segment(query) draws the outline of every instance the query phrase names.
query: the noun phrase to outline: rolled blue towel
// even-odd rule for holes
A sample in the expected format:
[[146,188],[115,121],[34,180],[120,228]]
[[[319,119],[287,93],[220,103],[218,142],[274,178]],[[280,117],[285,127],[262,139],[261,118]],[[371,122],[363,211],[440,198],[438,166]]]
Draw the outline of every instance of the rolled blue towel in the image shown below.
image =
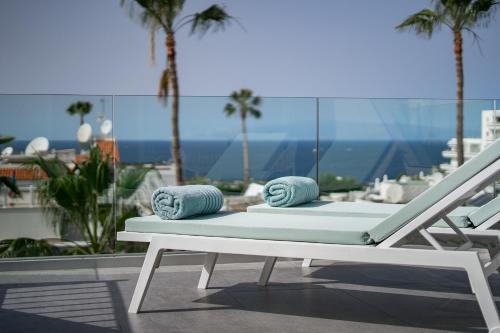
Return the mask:
[[208,185],[188,185],[184,186],[177,186],[161,187],[154,191],[151,198],[151,203],[154,213],[162,219],[167,220],[167,219],[174,220],[185,218],[191,216],[215,213],[220,210],[223,205],[224,199],[222,192],[214,186]]
[[267,204],[273,207],[287,207],[309,202],[317,199],[319,192],[318,186],[313,179],[305,177],[291,176],[287,177],[282,177],[270,181],[264,186],[263,197]]

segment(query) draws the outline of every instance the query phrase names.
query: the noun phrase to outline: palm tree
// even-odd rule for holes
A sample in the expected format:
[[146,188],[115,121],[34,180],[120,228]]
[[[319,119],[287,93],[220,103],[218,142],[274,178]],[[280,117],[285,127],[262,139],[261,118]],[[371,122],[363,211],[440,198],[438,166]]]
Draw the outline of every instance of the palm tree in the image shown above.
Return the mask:
[[[62,236],[66,234],[70,226],[77,230],[86,242],[86,245],[76,244],[78,251],[89,254],[108,252],[111,250],[114,237],[115,227],[113,216],[114,212],[110,197],[113,183],[113,169],[109,156],[103,158],[102,153],[96,145],[91,149],[87,160],[77,163],[74,168],[68,168],[64,162],[58,159],[48,160],[41,157],[34,161],[34,167],[40,168],[47,176],[46,180],[41,181],[37,189],[38,197],[41,204],[51,216],[55,225],[59,227]],[[132,196],[143,181],[150,169],[120,168],[117,171],[116,196],[117,202]],[[122,215],[130,215],[130,210],[124,210],[119,207],[115,210]],[[117,215],[117,221],[122,219]]]
[[87,102],[77,101],[77,102],[70,105],[67,109],[67,113],[73,116],[74,115],[79,115],[80,119],[80,125],[84,125],[84,116],[90,113],[92,109],[93,105],[89,102]]
[[457,86],[456,99],[456,124],[457,156],[458,166],[464,163],[463,137],[463,111],[464,81],[462,49],[463,40],[462,33],[464,31],[471,33],[477,41],[478,37],[474,30],[477,27],[485,27],[488,25],[496,6],[500,3],[495,0],[431,0],[434,4],[434,9],[424,9],[410,16],[395,28],[400,31],[408,29],[412,29],[418,34],[430,39],[434,32],[443,26],[447,26],[452,31],[454,39],[454,49],[456,68],[456,82]]
[[235,91],[229,96],[233,103],[227,103],[225,106],[224,111],[228,117],[234,114],[238,109],[240,115],[243,140],[243,173],[244,187],[246,188],[249,184],[250,177],[249,172],[249,159],[248,140],[246,124],[246,120],[248,116],[251,116],[258,119],[261,117],[261,111],[257,109],[261,104],[261,98],[257,96],[253,96],[253,92],[249,89],[241,89],[239,92]]
[[[216,30],[224,28],[226,24],[233,18],[227,14],[224,7],[217,5],[212,5],[203,11],[193,14],[180,17],[182,11],[186,0],[130,0],[138,5],[141,10],[140,17],[143,25],[149,28],[150,33],[151,53],[152,59],[154,62],[154,43],[155,35],[158,30],[163,30],[166,35],[165,41],[167,52],[167,67],[163,72],[159,83],[158,96],[165,104],[170,91],[172,95],[172,109],[171,116],[172,138],[172,154],[176,170],[176,184],[183,184],[182,165],[180,153],[179,116],[179,89],[176,56],[176,48],[175,33],[185,26],[190,25],[191,34],[196,33],[202,35],[212,28]],[[122,5],[127,1],[121,0]]]

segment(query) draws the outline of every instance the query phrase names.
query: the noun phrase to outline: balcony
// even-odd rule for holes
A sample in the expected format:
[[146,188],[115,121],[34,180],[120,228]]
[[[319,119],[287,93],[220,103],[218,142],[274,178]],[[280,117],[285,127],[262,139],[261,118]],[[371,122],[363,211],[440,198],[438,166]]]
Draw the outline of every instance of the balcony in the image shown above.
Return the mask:
[[496,130],[494,129],[500,129],[500,122],[498,121],[489,121],[491,122],[487,122],[486,125],[488,128]]
[[[195,289],[201,266],[197,265],[162,266],[155,275],[141,314],[127,314],[127,308],[139,271],[138,267],[3,272],[0,276],[0,327],[3,332],[18,331],[45,332],[49,329],[54,332],[178,332],[234,332],[235,328],[250,332],[269,332],[273,331],[302,332],[306,331],[371,332],[485,332],[483,319],[464,273],[457,271],[376,265],[363,265],[317,261],[312,268],[301,268],[298,261],[283,261],[278,263],[269,286],[265,288],[255,286],[263,263],[230,263],[217,265],[211,288],[203,291]],[[499,296],[500,278],[495,274],[490,280],[494,293]]]
[[[227,117],[223,109],[230,99],[226,97],[181,97],[181,152],[184,179],[189,183],[205,183],[217,185],[226,195],[225,209],[244,211],[248,205],[261,203],[260,191],[265,181],[282,176],[291,175],[309,176],[320,183],[323,200],[386,200],[374,184],[385,179],[389,182],[403,176],[427,182],[438,169],[448,172],[454,168],[455,153],[446,149],[448,144],[453,145],[455,110],[454,100],[338,98],[300,98],[270,97],[262,98],[260,109],[262,117],[246,119],[249,154],[249,175],[253,190],[243,191],[243,175],[241,119],[237,116]],[[104,187],[96,198],[96,203],[107,211],[104,224],[109,231],[101,241],[106,245],[94,250],[75,246],[76,253],[122,253],[131,250],[115,242],[114,232],[122,229],[125,216],[151,214],[149,196],[156,187],[175,183],[175,167],[172,161],[170,108],[159,102],[156,96],[36,95],[0,95],[0,109],[16,111],[0,121],[0,134],[14,136],[16,140],[1,146],[0,175],[16,183],[21,195],[15,195],[8,187],[0,186],[0,239],[30,238],[34,240],[32,246],[40,246],[56,254],[67,253],[68,248],[60,249],[53,244],[85,244],[99,235],[81,233],[86,227],[48,214],[48,210],[54,203],[55,197],[44,198],[43,186],[49,180],[40,166],[33,168],[33,163],[56,161],[68,169],[67,180],[76,179],[78,170],[88,160],[93,147],[99,151],[101,165],[108,157],[110,174]],[[482,110],[492,109],[493,100],[466,100],[464,104],[466,137],[476,142],[481,133],[480,121]],[[80,119],[67,113],[66,108],[78,101],[87,101],[93,108],[83,119],[85,126],[80,126]],[[33,138],[46,142],[45,150],[26,154]],[[466,151],[466,160],[474,155]],[[86,125],[89,132],[81,131]]]
[[[0,332],[21,331],[129,332],[184,331],[232,332],[236,329],[246,331],[323,331],[360,332],[482,331],[485,325],[464,273],[459,271],[318,261],[310,268],[302,268],[298,259],[284,259],[279,263],[267,289],[256,285],[263,258],[226,255],[218,264],[211,287],[203,292],[195,288],[204,254],[168,251],[154,278],[142,314],[128,314],[127,310],[146,246],[116,241],[116,232],[123,230],[125,218],[151,214],[150,196],[155,187],[175,184],[175,171],[171,151],[170,109],[151,96],[0,95],[0,110],[15,110],[0,121],[0,135],[14,135],[15,140],[1,146],[0,174],[16,184],[22,197],[6,186],[0,188],[0,323]],[[181,97],[181,153],[186,183],[214,184],[225,194],[225,210],[244,211],[247,206],[261,202],[260,190],[266,181],[286,174],[312,177],[320,184],[321,200],[388,202],[383,185],[414,181],[427,187],[439,182],[445,172],[454,169],[453,154],[446,152],[447,143],[455,134],[455,102],[447,100],[397,99],[307,98],[266,97],[262,99],[260,119],[247,118],[250,186],[244,188],[243,175],[241,118],[226,116],[223,111],[228,97]],[[93,183],[87,178],[66,195],[77,198],[68,203],[50,191],[49,182],[64,179],[71,183],[89,175],[81,170],[92,165],[106,168],[104,185],[94,192],[88,190]],[[466,137],[480,136],[480,111],[491,108],[491,100],[469,100],[464,103]],[[88,101],[94,108],[84,119],[93,131],[82,138],[80,120],[65,113],[67,107],[77,101]],[[25,154],[30,141],[37,137],[48,138],[49,146],[36,154]],[[484,192],[473,198],[467,205],[480,205],[492,193]],[[62,173],[55,176],[42,167],[53,161]],[[500,280],[496,274],[491,277],[492,289],[497,293]],[[412,199],[402,194],[396,202],[403,204]],[[104,120],[112,120],[112,128],[106,131]],[[85,208],[90,201],[100,214]]]
[[[453,150],[446,150],[442,152],[442,156],[446,159],[456,159],[457,157],[457,152]],[[469,151],[465,151],[464,154],[465,161],[473,157],[479,153],[479,151],[475,151],[473,152]]]

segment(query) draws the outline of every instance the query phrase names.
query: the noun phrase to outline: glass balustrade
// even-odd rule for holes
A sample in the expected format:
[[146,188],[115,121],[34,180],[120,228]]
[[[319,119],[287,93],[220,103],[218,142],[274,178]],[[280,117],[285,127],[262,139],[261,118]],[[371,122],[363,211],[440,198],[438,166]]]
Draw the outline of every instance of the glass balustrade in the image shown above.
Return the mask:
[[[245,211],[247,206],[260,203],[263,185],[269,180],[288,175],[307,176],[319,181],[321,200],[366,201],[385,203],[406,203],[457,167],[456,120],[457,103],[453,100],[419,99],[310,98],[265,97],[252,110],[242,114],[239,105],[228,97],[180,97],[179,115],[180,163],[184,184],[213,184],[225,194],[224,210]],[[116,242],[116,231],[123,230],[125,220],[130,217],[152,214],[150,196],[154,188],[176,184],[176,167],[172,153],[171,99],[163,101],[153,96],[27,95],[0,95],[0,257],[15,257],[136,252],[145,250],[143,246]],[[464,116],[464,160],[471,158],[500,135],[500,112],[496,112],[498,100],[465,100],[463,104]]]

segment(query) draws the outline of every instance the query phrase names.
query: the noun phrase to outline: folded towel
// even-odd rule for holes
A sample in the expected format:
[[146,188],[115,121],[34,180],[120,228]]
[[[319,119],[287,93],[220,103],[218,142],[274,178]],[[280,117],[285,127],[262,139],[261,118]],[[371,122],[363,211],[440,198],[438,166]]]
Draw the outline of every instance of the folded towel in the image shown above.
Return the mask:
[[221,209],[224,199],[222,192],[214,186],[208,185],[187,185],[185,186],[180,186],[160,187],[152,193],[151,203],[154,213],[162,219],[171,219],[175,220],[195,215],[199,215],[215,213]]
[[293,206],[312,201],[318,198],[319,192],[318,186],[313,179],[305,177],[290,176],[288,177],[281,177],[268,182],[264,187],[263,194],[263,198],[267,204],[273,207],[286,207]]

